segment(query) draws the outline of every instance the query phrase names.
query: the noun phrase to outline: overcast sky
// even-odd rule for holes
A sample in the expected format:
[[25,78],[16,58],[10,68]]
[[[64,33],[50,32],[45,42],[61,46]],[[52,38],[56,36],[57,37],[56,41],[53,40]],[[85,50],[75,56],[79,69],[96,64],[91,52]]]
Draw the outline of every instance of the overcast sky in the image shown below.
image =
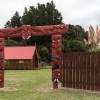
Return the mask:
[[[86,30],[88,31],[89,24],[90,26],[91,24],[94,28],[95,29],[97,25],[100,27],[100,0],[53,0],[53,1],[55,5],[57,10],[62,14],[63,20],[63,21],[65,24],[80,25]],[[41,4],[46,4],[47,2],[51,2],[51,0],[0,0],[0,28],[3,28],[7,21],[11,19],[11,17],[16,13],[14,12],[18,11],[20,15],[23,15],[24,9],[25,7],[29,8],[29,6],[33,6],[37,7],[37,3],[39,2]]]

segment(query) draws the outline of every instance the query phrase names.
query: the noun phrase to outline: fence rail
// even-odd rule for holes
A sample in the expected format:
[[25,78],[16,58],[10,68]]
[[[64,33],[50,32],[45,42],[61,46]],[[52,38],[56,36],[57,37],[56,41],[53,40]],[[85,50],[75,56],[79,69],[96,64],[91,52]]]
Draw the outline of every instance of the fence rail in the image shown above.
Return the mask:
[[91,90],[100,91],[100,53],[98,52],[77,52],[79,53],[74,52],[72,53],[64,53],[62,56],[62,87],[74,88],[79,89]]

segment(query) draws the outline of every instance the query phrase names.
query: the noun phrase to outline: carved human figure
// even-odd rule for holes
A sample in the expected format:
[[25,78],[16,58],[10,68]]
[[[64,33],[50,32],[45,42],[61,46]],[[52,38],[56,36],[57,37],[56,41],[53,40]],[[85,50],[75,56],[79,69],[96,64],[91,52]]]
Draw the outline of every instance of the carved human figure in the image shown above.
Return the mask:
[[52,35],[52,81],[55,82],[61,82],[62,73],[61,72],[61,54],[62,50],[61,52],[62,43],[61,45],[62,41],[61,35]]

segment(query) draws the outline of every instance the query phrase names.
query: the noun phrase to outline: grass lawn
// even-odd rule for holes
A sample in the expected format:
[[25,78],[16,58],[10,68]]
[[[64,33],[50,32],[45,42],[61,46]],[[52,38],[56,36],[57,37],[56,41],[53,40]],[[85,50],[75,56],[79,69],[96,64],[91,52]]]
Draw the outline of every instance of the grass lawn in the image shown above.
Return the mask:
[[42,69],[40,70],[9,70],[5,71],[5,87],[4,89],[0,89],[0,100],[100,100],[100,95],[99,93],[97,94],[93,92],[94,93],[90,93],[83,91],[74,91],[66,89],[64,89],[60,87],[56,90],[52,89],[51,73],[51,69]]

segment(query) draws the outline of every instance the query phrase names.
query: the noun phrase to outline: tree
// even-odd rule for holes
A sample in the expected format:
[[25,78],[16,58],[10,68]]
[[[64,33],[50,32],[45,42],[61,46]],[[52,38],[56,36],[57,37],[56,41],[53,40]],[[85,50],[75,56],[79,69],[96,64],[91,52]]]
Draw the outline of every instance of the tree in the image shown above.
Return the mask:
[[[84,46],[84,43],[83,45],[84,42],[83,43],[84,39],[85,38],[87,38],[87,32],[85,32],[85,30],[81,27],[83,26],[77,25],[73,25],[69,24],[68,27],[69,27],[68,32],[68,33],[63,35],[63,52],[69,52],[82,51],[86,51],[86,46]],[[81,47],[82,45],[82,49]]]
[[5,41],[5,45],[8,46],[22,46],[24,44],[21,42],[17,42],[9,38],[8,37]]
[[63,35],[63,38],[65,38],[69,40],[72,39],[84,40],[84,36],[86,39],[87,35],[85,31],[82,27],[83,26],[77,25],[73,25],[69,24],[68,26],[69,30],[68,28],[68,33]]
[[43,61],[47,61],[46,59],[47,57],[47,53],[48,55],[49,51],[46,47],[42,47],[41,50],[41,56]]
[[20,27],[21,25],[21,17],[17,11],[16,11],[12,18],[11,19],[11,23],[12,27]]
[[13,18],[12,16],[11,19],[6,22],[5,27],[5,28],[12,27],[20,27],[22,25],[21,22],[21,15],[20,17],[19,12],[16,11],[14,15],[13,14]]
[[85,52],[87,50],[85,45],[82,41],[76,40],[71,40],[69,44],[70,44],[70,51],[73,52]]
[[[32,13],[28,11],[26,7],[25,7],[23,15],[21,19],[22,23],[22,25],[32,25],[33,23]],[[33,6],[33,8],[34,8],[34,7]]]
[[45,16],[47,21],[47,25],[53,24],[57,25],[55,24],[62,24],[63,23],[62,20],[63,18],[60,12],[55,8],[55,5],[52,0],[50,4],[49,1],[46,5]]
[[5,25],[5,28],[10,28],[11,26],[11,21],[7,21]]
[[34,25],[38,26],[49,25],[59,24],[63,23],[62,20],[63,19],[61,13],[55,8],[55,4],[53,2],[52,0],[50,3],[48,1],[47,4],[42,4],[38,3],[36,9],[34,6],[30,6],[28,11],[26,7],[25,9],[22,17],[22,23],[25,24]]

